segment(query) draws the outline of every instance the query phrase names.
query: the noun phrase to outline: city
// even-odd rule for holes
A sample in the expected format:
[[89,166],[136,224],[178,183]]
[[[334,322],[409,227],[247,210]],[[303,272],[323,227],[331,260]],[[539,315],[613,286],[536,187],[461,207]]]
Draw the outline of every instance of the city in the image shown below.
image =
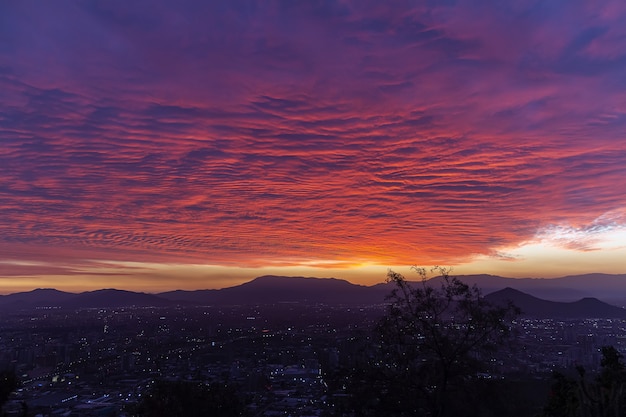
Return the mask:
[[621,0],[391,0],[137,0],[0,1],[0,417],[626,417],[626,19],[626,2]]
[[[341,415],[350,394],[337,378],[342,371],[351,369],[368,355],[367,345],[374,343],[372,331],[385,310],[385,304],[358,307],[283,303],[271,305],[216,307],[132,307],[105,309],[85,309],[70,311],[58,308],[40,308],[33,312],[18,312],[2,315],[0,322],[0,369],[13,370],[22,382],[3,409],[7,416],[37,415],[48,416],[117,416],[132,415],[134,408],[157,381],[195,381],[207,384],[216,383],[232,386],[249,416],[322,416]],[[515,334],[512,342],[489,358],[489,370],[480,375],[484,378],[528,378],[542,381],[547,396],[552,371],[581,365],[594,372],[600,364],[600,347],[610,345],[626,352],[626,319],[586,319],[574,320],[525,318],[521,317],[510,323]],[[540,408],[545,398],[537,398],[535,406]]]

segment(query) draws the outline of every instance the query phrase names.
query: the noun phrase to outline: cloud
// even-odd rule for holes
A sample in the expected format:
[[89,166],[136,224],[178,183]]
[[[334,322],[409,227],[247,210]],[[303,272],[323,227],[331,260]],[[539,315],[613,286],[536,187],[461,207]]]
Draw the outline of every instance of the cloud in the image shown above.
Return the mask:
[[613,249],[626,248],[626,244],[624,238],[626,235],[626,213],[622,210],[605,213],[594,220],[591,223],[579,225],[553,225],[540,230],[537,234],[536,239],[543,243],[574,250],[585,251],[595,251]]
[[623,17],[626,8],[618,2],[443,2],[432,5],[349,1],[212,3],[199,1],[178,5],[166,2],[49,3],[34,10],[18,3],[1,5],[3,47],[0,51],[0,87],[7,97],[0,105],[0,160],[1,260],[18,243],[24,258],[45,259],[53,247],[60,258],[75,261],[89,251],[97,259],[218,263],[233,266],[352,264],[364,261],[383,264],[456,264],[528,241],[541,233],[574,234],[560,243],[581,250],[596,249],[596,228],[554,229],[555,225],[589,225],[605,213],[626,208],[626,158],[623,77]]

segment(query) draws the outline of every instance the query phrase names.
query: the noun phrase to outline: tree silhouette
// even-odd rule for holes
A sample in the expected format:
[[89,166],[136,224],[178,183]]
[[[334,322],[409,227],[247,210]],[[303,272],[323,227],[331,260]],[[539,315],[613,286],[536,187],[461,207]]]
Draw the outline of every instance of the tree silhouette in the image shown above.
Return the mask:
[[458,279],[449,276],[449,270],[437,267],[432,270],[441,274],[441,284],[439,288],[430,285],[426,280],[426,269],[414,267],[421,279],[421,283],[410,283],[400,274],[390,271],[387,280],[396,286],[388,297],[388,309],[378,326],[380,338],[379,349],[372,355],[371,366],[366,371],[368,384],[382,392],[379,396],[362,392],[358,395],[363,402],[380,413],[391,416],[425,415],[437,417],[445,416],[451,402],[450,392],[460,390],[475,378],[483,363],[485,354],[496,349],[508,338],[510,331],[509,321],[520,313],[513,305],[499,306],[492,305],[485,300],[477,286],[469,286]]
[[567,377],[560,373],[555,373],[554,381],[549,399],[544,409],[543,417],[618,417],[626,415],[626,367],[622,360],[624,356],[612,346],[605,346],[601,348],[602,356],[600,372],[589,382],[585,368],[581,366],[576,367],[577,378]]

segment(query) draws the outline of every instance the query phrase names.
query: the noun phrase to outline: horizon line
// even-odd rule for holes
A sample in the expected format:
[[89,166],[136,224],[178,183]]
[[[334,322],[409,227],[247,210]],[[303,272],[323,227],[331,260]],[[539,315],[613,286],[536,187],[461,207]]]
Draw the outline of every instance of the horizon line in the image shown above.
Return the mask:
[[[163,291],[155,291],[151,292],[138,289],[133,289],[109,287],[103,287],[81,291],[60,289],[53,287],[40,287],[7,293],[0,293],[0,297],[9,295],[33,292],[39,290],[52,290],[77,295],[92,292],[107,290],[111,290],[154,295],[180,291],[186,292],[205,291],[217,291],[225,289],[238,287],[252,282],[261,278],[270,277],[293,279],[299,278],[301,279],[334,280],[343,281],[355,286],[368,287],[368,288],[387,283],[387,281],[383,281],[368,285],[356,283],[348,279],[335,277],[325,277],[290,275],[277,275],[267,274],[265,275],[260,275],[246,281],[233,285],[216,288],[202,288],[186,289],[180,288],[170,289]],[[481,277],[479,276],[492,277],[514,281],[531,280],[543,280],[550,281],[573,277],[596,276],[600,275],[604,276],[621,277],[626,278],[626,272],[617,274],[597,272],[587,273],[569,275],[565,275],[551,278],[547,277],[523,277],[519,278],[485,273],[479,274],[450,274],[451,277]],[[427,282],[442,275],[436,275],[426,278]],[[419,282],[420,280],[406,279],[410,282]]]

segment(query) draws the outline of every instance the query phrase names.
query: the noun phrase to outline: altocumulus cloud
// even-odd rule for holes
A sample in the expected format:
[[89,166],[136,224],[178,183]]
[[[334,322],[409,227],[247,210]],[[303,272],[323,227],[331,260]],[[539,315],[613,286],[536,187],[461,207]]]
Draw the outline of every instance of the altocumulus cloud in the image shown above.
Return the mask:
[[391,265],[417,262],[456,264],[534,239],[539,231],[557,225],[580,227],[626,206],[626,153],[625,130],[626,6],[617,1],[481,2],[466,1],[434,3],[337,1],[315,2],[216,2],[103,2],[5,3],[0,6],[0,87],[4,94],[0,104],[0,211],[0,258],[48,260],[53,246],[57,257],[147,261],[203,262],[248,266],[371,262]]

